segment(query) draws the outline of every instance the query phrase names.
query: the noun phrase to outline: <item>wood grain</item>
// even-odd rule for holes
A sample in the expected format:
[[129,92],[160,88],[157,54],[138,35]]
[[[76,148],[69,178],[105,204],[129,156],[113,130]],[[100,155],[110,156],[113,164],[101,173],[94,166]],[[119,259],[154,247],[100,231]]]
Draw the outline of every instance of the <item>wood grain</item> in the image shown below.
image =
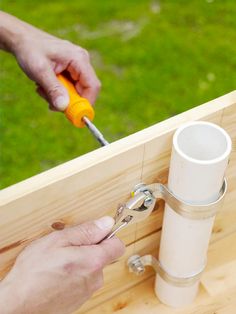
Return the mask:
[[[108,314],[113,314],[117,313],[122,314],[173,314],[177,313],[186,314],[235,314],[236,304],[236,269],[235,265],[236,261],[236,249],[235,245],[236,241],[236,233],[234,233],[212,244],[208,255],[208,265],[202,277],[200,291],[196,300],[193,304],[187,307],[179,309],[174,309],[161,304],[154,293],[154,276],[145,278],[145,280],[113,298],[105,302],[99,306],[86,312],[88,314],[95,314],[99,313]],[[230,268],[226,269],[228,265]]]
[[[60,229],[108,214],[113,215],[118,204],[126,201],[132,188],[138,183],[142,182],[151,183],[155,181],[166,183],[171,149],[171,142],[174,131],[183,123],[194,120],[204,120],[214,122],[225,128],[236,143],[236,91],[224,96],[127,137],[112,144],[80,157],[15,185],[0,191],[0,277],[4,276],[10,268],[19,252],[30,242],[56,229]],[[149,218],[138,224],[132,225],[121,232],[120,236],[127,246],[126,255],[118,261],[105,269],[105,286],[77,313],[84,313],[98,306],[120,293],[132,291],[132,287],[144,281],[141,285],[146,285],[151,272],[147,272],[144,277],[137,278],[128,273],[126,266],[126,261],[129,255],[136,253],[144,254],[149,253],[157,254],[159,243],[163,212],[163,201],[158,201],[155,210]],[[217,216],[211,241],[212,245],[228,237],[236,232],[236,207],[236,153],[235,146],[233,151],[227,173],[229,188],[223,209]],[[122,300],[120,304],[121,310],[117,304],[117,310],[122,311]],[[234,266],[232,261],[230,268]]]

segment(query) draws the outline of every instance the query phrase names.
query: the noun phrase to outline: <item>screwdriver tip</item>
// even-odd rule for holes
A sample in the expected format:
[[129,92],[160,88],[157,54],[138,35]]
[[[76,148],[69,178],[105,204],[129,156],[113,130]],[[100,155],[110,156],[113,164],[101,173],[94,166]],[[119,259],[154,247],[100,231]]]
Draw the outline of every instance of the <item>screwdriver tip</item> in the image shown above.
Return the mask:
[[109,143],[104,137],[103,135],[91,121],[85,116],[84,115],[83,120],[85,123],[85,124],[88,128],[97,141],[99,142],[101,146],[107,146]]

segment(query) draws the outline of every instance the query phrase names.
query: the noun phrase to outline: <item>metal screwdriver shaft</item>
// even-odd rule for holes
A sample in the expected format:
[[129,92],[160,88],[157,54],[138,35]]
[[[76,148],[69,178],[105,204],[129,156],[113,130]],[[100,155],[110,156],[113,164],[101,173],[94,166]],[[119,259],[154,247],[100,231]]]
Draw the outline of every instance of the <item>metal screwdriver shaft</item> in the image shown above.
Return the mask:
[[109,144],[109,143],[104,137],[102,134],[90,120],[85,116],[82,118],[84,122],[92,134],[101,145],[101,146],[105,146]]
[[70,100],[68,105],[64,112],[66,116],[71,122],[74,125],[79,128],[83,128],[86,125],[92,134],[95,138],[101,145],[101,146],[105,146],[109,144],[105,139],[102,134],[91,121],[93,121],[95,113],[93,108],[88,99],[84,98],[79,95],[72,82],[62,75],[60,73],[57,77],[61,84],[66,88],[69,95]]

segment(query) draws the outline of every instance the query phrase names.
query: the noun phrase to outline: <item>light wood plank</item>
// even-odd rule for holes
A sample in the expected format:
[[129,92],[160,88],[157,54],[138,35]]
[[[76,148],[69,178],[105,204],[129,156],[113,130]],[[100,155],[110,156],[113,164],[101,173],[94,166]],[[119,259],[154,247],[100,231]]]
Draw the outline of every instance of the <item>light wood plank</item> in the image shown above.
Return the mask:
[[[200,291],[195,302],[186,308],[176,309],[171,308],[160,303],[154,292],[154,278],[145,278],[145,280],[102,304],[98,307],[92,309],[86,312],[86,314],[95,314],[99,313],[108,314],[116,313],[125,314],[172,314],[176,313],[180,314],[211,314],[215,313],[220,314],[234,314],[236,307],[236,269],[235,265],[236,261],[236,250],[235,246],[236,240],[236,233],[235,233],[210,245],[208,266],[202,277],[203,286],[200,287]],[[226,265],[230,265],[230,269],[227,272]]]
[[160,232],[157,232],[139,241],[129,245],[124,256],[116,262],[108,266],[104,270],[104,287],[97,292],[91,300],[83,305],[83,307],[76,313],[81,314],[87,312],[87,310],[100,305],[103,302],[118,294],[131,288],[132,286],[137,284],[150,277],[153,273],[152,268],[148,269],[143,276],[135,276],[129,272],[127,265],[127,261],[129,257],[135,253],[142,255],[149,254],[157,255],[159,249],[160,237]]
[[[56,222],[69,226],[91,219],[97,218],[105,214],[113,214],[118,204],[125,201],[134,185],[142,181],[149,183],[156,181],[166,182],[171,148],[171,140],[174,132],[182,123],[193,120],[205,120],[214,122],[225,127],[235,142],[236,136],[236,128],[233,123],[236,119],[236,92],[231,93],[139,132],[105,147],[90,153],[1,191],[0,196],[0,276],[4,276],[11,266],[18,253],[31,241],[52,231]],[[144,222],[131,226],[119,234],[128,246],[127,252],[142,252],[141,243],[145,243],[145,254],[147,249],[153,247],[152,239],[153,233],[161,228],[163,209],[163,202],[159,202],[159,208]],[[139,279],[129,280],[123,257],[119,262],[107,267],[105,277],[106,284],[85,307],[83,311],[104,301],[118,293],[138,283]],[[217,241],[234,232],[235,228],[234,220],[236,211],[234,206],[236,198],[235,188],[236,170],[236,156],[234,151],[228,171],[229,183],[229,192],[223,209],[217,218],[212,241]],[[121,276],[122,280],[117,282],[111,278],[114,272]],[[154,245],[156,254],[159,241]]]
[[235,314],[236,304],[236,289],[228,291],[228,293],[218,295],[217,297],[210,297],[201,286],[198,297],[193,305],[180,309],[174,309],[160,303],[154,294],[153,290],[154,282],[154,277],[152,277],[135,286],[127,291],[104,303],[98,307],[90,310],[85,314],[117,314],[115,313],[124,314]]

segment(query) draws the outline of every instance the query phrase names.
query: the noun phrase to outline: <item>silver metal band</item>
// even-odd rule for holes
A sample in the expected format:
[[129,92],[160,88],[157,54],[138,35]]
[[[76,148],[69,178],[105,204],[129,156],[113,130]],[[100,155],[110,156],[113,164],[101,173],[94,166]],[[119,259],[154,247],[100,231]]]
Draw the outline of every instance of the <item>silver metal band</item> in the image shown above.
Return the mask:
[[136,273],[137,275],[142,274],[145,270],[145,266],[152,266],[156,273],[166,282],[172,285],[179,287],[186,287],[191,286],[200,280],[201,275],[206,266],[199,272],[191,276],[187,277],[182,277],[182,278],[171,275],[162,267],[160,263],[154,256],[150,255],[141,256],[137,255],[135,255],[130,257],[127,264],[128,264],[130,271]]
[[136,186],[134,192],[135,194],[139,192],[148,191],[152,194],[154,198],[159,199],[163,199],[175,212],[184,217],[197,220],[206,219],[215,216],[218,210],[222,207],[225,196],[227,189],[227,183],[226,179],[224,179],[222,187],[219,193],[219,197],[216,201],[206,204],[191,204],[184,201],[180,199],[171,192],[168,187],[160,183],[155,183],[148,185],[144,184],[140,184]]
[[[186,218],[196,220],[207,219],[215,216],[218,210],[222,207],[224,199],[226,194],[227,188],[227,183],[226,179],[224,179],[222,187],[219,193],[219,197],[216,201],[206,204],[192,204],[185,202],[174,195],[168,188],[168,187],[160,183],[156,183],[148,185],[142,183],[136,186],[133,193],[137,198],[140,193],[149,193],[150,202],[148,198],[150,205],[146,206],[149,213],[149,215],[154,206],[152,200],[158,199],[162,199],[178,214]],[[142,274],[145,270],[145,266],[152,266],[157,274],[166,282],[172,285],[179,287],[184,287],[191,286],[201,279],[200,277],[205,267],[205,265],[201,271],[191,276],[187,277],[176,277],[168,273],[154,256],[150,255],[146,255],[141,257],[138,255],[134,255],[129,258],[128,263],[129,268],[131,272],[138,274]],[[137,208],[133,208],[133,211],[142,211],[144,207],[139,207]]]

